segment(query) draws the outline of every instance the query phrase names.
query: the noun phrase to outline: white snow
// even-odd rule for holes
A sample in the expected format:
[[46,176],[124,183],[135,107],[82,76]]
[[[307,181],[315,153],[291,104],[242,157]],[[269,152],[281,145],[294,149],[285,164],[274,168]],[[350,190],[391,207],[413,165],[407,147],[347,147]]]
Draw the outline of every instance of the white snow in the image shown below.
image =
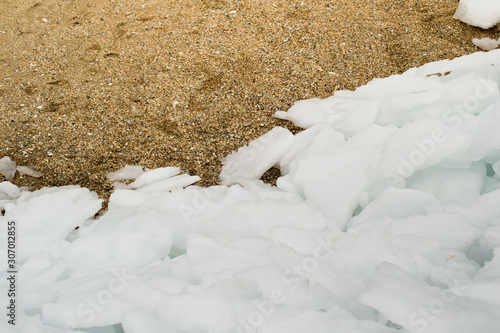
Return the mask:
[[16,171],[16,163],[9,158],[11,157],[6,156],[0,159],[0,174],[3,174],[7,180],[11,180],[15,177]]
[[37,178],[42,176],[42,173],[39,172],[30,167],[26,166],[16,166],[16,162],[12,161],[8,155],[0,159],[0,174],[3,174],[7,180],[11,180],[15,178],[16,172],[18,170],[21,176],[26,175]]
[[131,180],[135,179],[141,175],[144,171],[144,167],[142,166],[137,166],[125,165],[124,167],[115,172],[111,172],[106,175],[108,179],[112,181],[127,180]]
[[17,166],[17,172],[18,170],[21,175],[27,175],[33,177],[38,178],[42,176],[42,173],[39,172],[27,166]]
[[144,170],[142,166],[134,166],[126,165],[125,167],[113,173],[108,173],[107,176],[109,180],[124,180],[137,179],[128,185],[120,182],[114,182],[114,190],[131,189],[146,192],[155,192],[170,191],[177,188],[188,186],[200,180],[201,178],[197,176],[190,176],[186,174],[178,175],[180,173],[180,169],[175,167],[166,167],[153,170],[148,169]]
[[10,182],[9,181],[5,181],[0,183],[0,200],[11,199],[17,199],[21,194],[21,190],[16,186]]
[[190,176],[186,174],[182,174],[184,175],[179,175],[174,177],[163,179],[157,182],[147,185],[140,187],[139,190],[149,192],[170,191],[177,188],[184,187],[188,186],[202,179],[197,176]]
[[460,0],[459,5],[453,17],[462,21],[468,24],[486,29],[493,27],[500,22],[500,1],[496,0]]
[[259,138],[253,141],[247,146],[239,148],[238,151],[231,154],[223,159],[223,166],[220,175],[221,184],[230,185],[238,183],[244,185],[253,180],[258,179],[270,168],[278,162],[280,156],[288,150],[292,144],[294,138],[292,133],[281,127],[276,127]]
[[[225,185],[204,188],[191,185],[200,178],[180,173],[179,168],[167,167],[149,171],[131,165],[110,175],[111,180],[136,179],[112,194],[107,212],[93,219],[102,202],[94,193],[74,185],[30,192],[7,182],[0,183],[0,204],[6,215],[0,217],[0,257],[7,258],[7,222],[14,221],[17,227],[17,327],[1,322],[1,332],[260,332],[269,333],[312,332],[407,333],[497,332],[500,325],[500,112],[500,49],[454,59],[431,63],[385,79],[375,79],[354,91],[341,91],[324,100],[315,99],[297,102],[289,112],[276,114],[307,129],[295,135],[280,126],[227,157],[220,178]],[[275,186],[265,185],[258,177],[275,165],[282,173]],[[7,305],[8,280],[1,279],[0,301]],[[7,273],[7,261],[2,260],[0,270]]]
[[484,50],[489,51],[490,51],[498,47],[500,44],[499,40],[495,39],[488,38],[484,38],[478,39],[479,38],[476,38],[472,39],[473,44]]
[[167,167],[165,168],[160,168],[141,174],[135,181],[130,184],[131,187],[137,189],[154,183],[178,175],[181,169],[173,167]]

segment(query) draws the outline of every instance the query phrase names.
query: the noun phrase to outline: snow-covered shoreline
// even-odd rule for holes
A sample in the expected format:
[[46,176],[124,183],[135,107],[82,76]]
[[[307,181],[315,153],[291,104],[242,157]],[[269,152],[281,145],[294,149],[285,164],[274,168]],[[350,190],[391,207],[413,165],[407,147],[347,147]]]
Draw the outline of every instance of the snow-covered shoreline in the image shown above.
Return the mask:
[[[4,182],[0,189],[5,216],[0,217],[2,226],[13,220],[18,229],[17,250],[17,327],[2,323],[2,332],[30,331],[45,332],[291,332],[496,332],[500,324],[500,188],[500,90],[500,50],[429,64],[389,78],[376,79],[354,91],[340,91],[330,98],[301,101],[279,116],[307,129],[294,136],[280,128],[226,158],[222,180],[233,186],[172,188],[168,177],[177,177],[174,169],[142,173],[135,186],[116,190],[110,199],[108,211],[96,220],[92,218],[101,206],[101,200],[88,190],[75,186],[21,192]],[[275,188],[256,179],[273,164],[283,172]],[[8,280],[0,283],[2,303],[7,302]],[[0,235],[2,251],[6,251],[7,229],[3,226]],[[7,272],[7,261],[0,261],[0,270]]]
[[[500,88],[500,50],[427,64],[384,79],[375,79],[354,91],[337,91],[331,98],[300,101],[288,111],[275,114],[306,129],[295,135],[283,128],[276,128],[225,158],[220,178],[224,185],[205,188],[190,185],[200,178],[181,174],[175,166],[146,171],[141,166],[129,166],[107,176],[114,181],[133,179],[131,184],[116,183],[107,212],[94,219],[103,201],[94,193],[78,186],[46,188],[31,192],[8,182],[0,182],[0,246],[3,258],[0,269],[6,276],[0,283],[0,300],[6,307],[7,320],[0,323],[1,332],[216,332],[259,333],[324,332],[411,332],[445,333],[466,332],[496,333],[500,324]],[[499,22],[500,8],[497,1],[461,1],[455,17],[472,25],[488,28]],[[0,162],[0,171],[10,179],[18,172],[37,177],[39,173],[4,158]],[[283,173],[275,186],[266,185],[257,178],[274,165]]]

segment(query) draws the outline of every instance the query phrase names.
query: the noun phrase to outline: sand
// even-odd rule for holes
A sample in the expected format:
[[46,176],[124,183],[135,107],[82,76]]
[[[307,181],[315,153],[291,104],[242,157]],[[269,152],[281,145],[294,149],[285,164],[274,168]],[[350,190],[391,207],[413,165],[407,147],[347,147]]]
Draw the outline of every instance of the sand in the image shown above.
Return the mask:
[[[222,158],[276,126],[284,126],[295,132],[299,130],[289,123],[273,118],[274,111],[288,109],[295,101],[314,97],[325,98],[342,89],[353,89],[376,77],[385,77],[433,61],[452,58],[478,51],[471,38],[499,37],[496,29],[486,31],[466,25],[451,18],[458,4],[456,0],[413,1],[389,0],[274,1],[242,0],[43,0],[0,0],[0,117],[0,157],[9,156],[20,165],[28,165],[43,173],[41,178],[18,175],[14,183],[35,188],[76,184],[93,190],[103,197],[108,197],[114,187],[104,175],[128,164],[149,167],[176,166],[203,179],[198,185],[217,184]],[[279,173],[274,170],[263,177],[271,183]]]

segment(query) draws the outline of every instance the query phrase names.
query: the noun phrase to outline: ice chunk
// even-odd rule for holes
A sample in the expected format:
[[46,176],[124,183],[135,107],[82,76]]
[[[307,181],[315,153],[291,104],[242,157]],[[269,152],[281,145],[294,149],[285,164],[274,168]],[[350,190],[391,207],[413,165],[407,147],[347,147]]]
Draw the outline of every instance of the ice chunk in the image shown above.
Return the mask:
[[352,136],[360,132],[372,124],[375,120],[379,114],[380,110],[380,102],[376,100],[374,101],[368,100],[366,101],[360,101],[355,104],[350,106],[350,110],[343,115],[337,120],[333,122],[332,126],[338,131],[343,133],[347,136]]
[[270,131],[252,142],[247,146],[239,148],[237,152],[234,152],[223,159],[223,166],[219,177],[222,183],[226,185],[230,185],[238,183],[243,185],[252,180],[260,178],[265,172],[278,162],[282,155],[289,149],[293,142],[294,138],[293,134],[285,128],[279,127],[275,127]]
[[484,50],[489,51],[490,51],[498,47],[500,43],[499,42],[497,39],[485,38],[477,39],[479,38],[475,38],[473,39],[472,40],[473,44]]
[[26,175],[37,178],[42,176],[42,173],[39,172],[27,166],[17,166],[17,170],[19,171],[21,175]]
[[0,160],[0,174],[3,174],[7,180],[11,180],[15,177],[16,171],[16,163],[9,158],[11,157],[6,156],[1,159]]
[[65,241],[67,235],[77,226],[82,224],[99,210],[102,202],[95,193],[77,186],[67,186],[58,188],[46,188],[33,192],[24,192],[17,201],[15,206],[7,211],[5,217],[16,220],[20,236],[18,246],[24,250],[18,252],[18,262],[22,262],[43,251],[50,253],[55,256],[59,256],[69,243]]
[[465,287],[459,284],[451,285],[444,289],[431,286],[409,274],[394,264],[383,263],[377,268],[377,272],[370,283],[368,289],[358,298],[361,303],[371,306],[383,314],[393,323],[400,325],[409,332],[427,332],[431,333],[454,332],[495,332],[500,324],[500,319],[496,314],[500,313],[500,306],[472,298],[464,297],[463,292]]
[[5,182],[0,182],[0,200],[11,199],[15,199],[21,196],[21,190],[15,185],[8,181],[3,181]]
[[151,194],[144,192],[137,191],[133,191],[129,189],[117,189],[111,195],[109,204],[110,208],[116,209],[117,211],[121,209],[128,209],[140,207],[146,201],[151,199]]
[[[254,238],[239,238],[238,241],[228,241],[227,244],[221,244],[213,239],[203,236],[194,234],[190,234],[187,238],[187,254],[188,258],[191,263],[194,274],[199,279],[204,275],[211,272],[220,272],[246,269],[261,264],[265,264],[270,261],[266,256],[266,251],[271,243],[269,240]],[[222,275],[223,278],[228,278],[229,276]]]
[[23,285],[23,289],[32,290],[38,290],[42,287],[54,283],[62,274],[66,266],[64,260],[55,258],[55,257],[47,253],[43,253],[43,252],[31,258],[23,264],[19,270],[19,283]]
[[461,168],[453,168],[432,167],[417,172],[411,177],[406,180],[406,185],[408,187],[435,194],[443,203],[450,201],[457,201],[465,204],[479,197],[485,181],[486,171],[484,164],[480,163],[473,163],[469,169]]
[[164,179],[151,184],[142,186],[137,190],[147,192],[164,192],[173,190],[173,189],[185,187],[194,183],[202,179],[197,176],[190,176],[186,174],[177,176],[173,177]]
[[162,333],[167,331],[166,329],[157,316],[152,312],[141,309],[129,312],[125,315],[122,321],[123,328],[125,332],[130,333],[141,333],[145,332],[154,333]]
[[277,186],[282,189],[293,187],[310,203],[320,210],[326,216],[335,220],[338,226],[343,226],[352,215],[359,203],[361,193],[365,191],[368,184],[368,178],[365,172],[366,166],[374,163],[379,157],[378,151],[374,150],[356,150],[332,156],[321,156],[308,158],[298,161],[296,167],[287,175],[278,179]]
[[163,321],[169,324],[173,329],[168,331],[185,332],[201,332],[209,328],[215,332],[232,332],[237,325],[236,320],[236,309],[235,298],[229,290],[221,293],[211,292],[195,294],[175,295],[165,297],[157,309],[157,313],[162,317]]
[[329,123],[328,122],[329,115],[333,114],[334,112],[331,107],[331,98],[323,100],[316,98],[307,100],[297,101],[287,112],[279,111],[274,114],[277,118],[290,120],[296,125],[304,128],[308,128],[317,125]]
[[[483,233],[483,238],[481,242],[485,247],[494,248],[500,249],[500,224],[497,224],[486,230],[484,234]],[[498,255],[499,257],[499,262],[500,260],[500,255]]]
[[331,153],[343,147],[346,141],[343,134],[330,127],[322,125],[314,126],[302,132],[298,133],[295,137],[293,144],[290,148],[280,159],[277,165],[279,166],[283,176],[289,173],[293,165],[299,160],[309,156],[321,155]]
[[[266,333],[298,333],[309,332],[326,333],[330,332],[369,333],[396,333],[401,332],[396,328],[382,322],[378,323],[370,317],[363,317],[364,320],[358,320],[361,319],[351,312],[357,313],[363,312],[368,313],[367,307],[365,307],[358,303],[350,305],[357,310],[350,311],[345,309],[342,305],[331,305],[325,308],[317,309],[313,307],[303,309],[299,311],[280,307],[268,317],[267,316],[263,326],[259,332]],[[246,326],[241,326],[237,332],[256,332],[254,327],[249,324],[254,321],[250,320]],[[252,316],[248,318],[254,320]]]
[[402,180],[411,176],[418,170],[427,168],[453,156],[461,150],[465,150],[467,146],[469,138],[456,130],[441,123],[427,119],[423,119],[405,125],[398,131],[393,134],[386,142],[384,149],[384,155],[379,164],[379,168],[384,174],[388,183],[394,185],[398,179]]
[[177,175],[180,173],[180,169],[175,167],[166,167],[164,168],[160,168],[149,171],[141,174],[135,181],[130,184],[130,188],[131,187],[135,189],[143,187],[160,181]]
[[500,157],[499,155],[500,151],[500,132],[496,130],[500,125],[500,114],[494,111],[500,107],[500,101],[492,105],[487,111],[492,111],[490,112],[484,112],[478,117],[481,122],[480,126],[481,126],[477,134],[466,152],[469,159],[475,161],[483,159],[487,162],[491,162],[495,163]]
[[[288,199],[283,200],[283,197],[271,198],[270,196],[261,201],[250,200],[248,199],[242,202],[236,203],[227,208],[222,210],[216,215],[216,219],[213,223],[213,228],[217,231],[217,235],[222,235],[244,237],[269,237],[273,227],[282,226],[294,227],[299,228],[303,233],[307,230],[323,230],[329,222],[321,214],[304,203],[300,198]],[[234,216],[245,216],[245,219],[239,219],[239,223],[234,223]]]
[[323,236],[321,232],[306,232],[301,228],[294,228],[282,226],[276,226],[271,231],[271,237],[276,244],[284,244],[292,248],[299,253],[305,254],[312,253],[318,251],[318,239]]
[[160,260],[167,256],[173,243],[173,230],[161,215],[156,212],[133,214],[127,210],[123,212],[107,213],[94,225],[92,229],[72,242],[64,254],[69,270],[78,270],[99,269],[123,265],[135,266],[152,262],[156,260]]
[[[440,100],[443,93],[443,85],[433,81],[432,84],[428,84],[425,90],[423,88],[417,89],[413,88],[405,94],[400,94],[390,97],[385,101],[382,102],[380,107],[381,109],[380,114],[377,119],[377,123],[384,125],[394,125],[400,127],[413,120],[421,114],[431,105],[435,105]],[[409,82],[401,82],[401,85],[405,86]]]
[[499,182],[496,178],[487,176],[487,177],[484,178],[484,183],[483,187],[481,191],[481,194],[486,194],[496,190],[499,188]]
[[143,166],[139,166],[125,165],[124,167],[115,172],[111,172],[106,175],[108,179],[112,181],[137,179],[135,178],[139,177],[143,172],[144,174],[144,168]]
[[96,326],[106,326],[119,323],[124,314],[135,309],[135,305],[131,302],[126,302],[109,289],[104,288],[102,289],[69,296],[57,302],[43,304],[41,311],[41,318],[44,323],[51,326],[61,328],[86,328]]
[[496,175],[500,176],[500,160],[496,162],[492,165],[492,167]]
[[432,193],[410,189],[389,188],[383,192],[363,209],[359,215],[353,218],[351,222],[355,225],[372,219],[383,217],[400,218],[420,214],[425,214],[425,207],[438,206],[440,202]]
[[459,5],[453,17],[462,21],[468,24],[486,29],[490,28],[499,23],[500,23],[500,2],[495,0],[460,0]]
[[[497,246],[493,249],[494,253],[492,260],[485,263],[484,267],[474,276],[474,283],[469,284],[464,291],[467,296],[479,299],[499,305],[500,305],[500,288],[497,287],[500,283],[500,247]],[[500,228],[497,228],[497,239],[500,240],[500,232],[499,234]]]
[[393,221],[390,227],[391,232],[395,235],[414,235],[426,238],[434,239],[438,240],[443,248],[456,249],[464,251],[476,241],[481,235],[481,229],[472,225],[466,218],[457,214],[447,213],[429,213],[425,215],[413,215],[401,220]]

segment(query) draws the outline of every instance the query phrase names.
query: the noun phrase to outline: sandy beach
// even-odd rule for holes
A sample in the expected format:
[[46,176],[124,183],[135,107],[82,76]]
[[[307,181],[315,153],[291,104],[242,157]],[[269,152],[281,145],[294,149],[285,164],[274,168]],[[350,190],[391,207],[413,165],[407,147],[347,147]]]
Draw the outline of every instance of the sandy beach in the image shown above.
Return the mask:
[[[432,61],[448,59],[478,51],[471,38],[498,37],[498,30],[474,28],[452,18],[458,4],[456,0],[427,1],[373,0],[321,0],[312,2],[236,0],[149,0],[2,0],[0,6],[0,158],[7,155],[20,165],[29,165],[44,175],[40,178],[18,175],[13,182],[19,186],[45,187],[75,184],[87,187],[103,197],[108,197],[114,187],[105,175],[128,164],[155,168],[172,165],[203,179],[198,185],[217,184],[222,158],[276,126],[283,126],[294,132],[301,130],[289,123],[272,117],[274,111],[285,111],[296,101],[314,97],[325,98],[342,89],[353,89],[377,77],[386,77]],[[263,177],[270,182],[277,177],[277,172],[270,172]]]

